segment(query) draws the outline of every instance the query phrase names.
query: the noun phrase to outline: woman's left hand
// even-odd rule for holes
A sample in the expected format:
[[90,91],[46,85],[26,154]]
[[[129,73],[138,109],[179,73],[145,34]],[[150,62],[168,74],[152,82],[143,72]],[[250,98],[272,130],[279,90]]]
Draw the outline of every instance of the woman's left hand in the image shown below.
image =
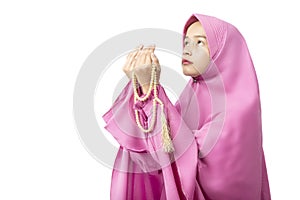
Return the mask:
[[153,63],[157,68],[156,72],[157,78],[157,83],[159,83],[160,73],[160,67],[159,62],[157,58],[154,54],[155,47],[154,45],[143,48],[139,53],[138,52],[137,59],[135,65],[134,71],[138,81],[142,88],[144,94],[145,93],[149,90],[148,89],[150,84],[151,79],[152,67]]

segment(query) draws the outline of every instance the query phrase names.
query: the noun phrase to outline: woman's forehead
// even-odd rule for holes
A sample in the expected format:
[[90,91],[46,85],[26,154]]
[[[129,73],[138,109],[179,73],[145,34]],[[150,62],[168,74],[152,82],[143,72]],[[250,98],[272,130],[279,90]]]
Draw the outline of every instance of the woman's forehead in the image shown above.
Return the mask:
[[206,35],[203,27],[199,21],[197,21],[193,23],[187,28],[186,36],[191,37],[205,37],[206,39]]

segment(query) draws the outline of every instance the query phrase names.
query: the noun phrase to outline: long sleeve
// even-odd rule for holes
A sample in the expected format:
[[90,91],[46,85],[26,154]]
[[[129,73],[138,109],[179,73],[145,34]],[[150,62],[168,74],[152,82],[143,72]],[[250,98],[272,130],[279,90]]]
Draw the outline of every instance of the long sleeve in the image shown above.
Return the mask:
[[[107,123],[105,127],[116,139],[119,143],[121,147],[116,158],[113,175],[111,199],[129,199],[134,196],[139,195],[139,199],[152,199],[147,192],[143,195],[149,195],[145,197],[136,190],[128,196],[128,191],[132,191],[132,187],[141,187],[146,188],[150,180],[149,176],[156,177],[155,179],[163,182],[161,189],[149,189],[153,191],[153,195],[160,195],[161,199],[173,200],[188,199],[193,199],[196,181],[195,180],[197,169],[197,146],[192,131],[187,127],[174,105],[171,103],[162,87],[158,84],[158,96],[164,103],[165,111],[169,122],[170,130],[170,135],[176,151],[170,154],[163,152],[161,138],[161,127],[160,120],[157,120],[154,130],[150,133],[143,133],[137,126],[135,121],[133,107],[136,106],[133,102],[133,93],[130,81],[123,90],[108,112],[103,115],[103,118]],[[151,100],[142,107],[148,115],[147,118],[151,119],[149,112]],[[160,119],[160,108],[158,105],[157,110],[158,115],[156,119]],[[143,180],[148,175],[147,181]],[[116,190],[123,191],[117,193]],[[133,184],[131,187],[128,183]],[[133,179],[136,181],[128,181]],[[157,191],[162,193],[157,194]]]

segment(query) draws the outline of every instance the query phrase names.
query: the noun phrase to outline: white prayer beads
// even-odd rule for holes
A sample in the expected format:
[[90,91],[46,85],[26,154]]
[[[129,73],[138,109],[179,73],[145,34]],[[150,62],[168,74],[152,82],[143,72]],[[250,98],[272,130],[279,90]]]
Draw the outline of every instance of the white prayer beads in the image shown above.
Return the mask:
[[147,129],[144,128],[141,123],[139,118],[139,114],[137,109],[135,109],[135,116],[136,122],[139,128],[145,133],[150,133],[154,128],[156,120],[157,115],[156,110],[156,102],[157,102],[161,105],[161,109],[162,139],[162,143],[164,151],[169,153],[174,151],[174,147],[171,140],[170,135],[170,130],[164,112],[164,105],[162,101],[158,98],[157,89],[157,66],[154,64],[152,64],[151,78],[148,91],[144,97],[140,97],[138,94],[137,89],[137,79],[135,74],[133,70],[132,76],[132,80],[134,95],[134,102],[135,104],[138,100],[141,101],[146,101],[150,96],[152,88],[154,91],[153,105],[152,112],[152,117],[150,125]]

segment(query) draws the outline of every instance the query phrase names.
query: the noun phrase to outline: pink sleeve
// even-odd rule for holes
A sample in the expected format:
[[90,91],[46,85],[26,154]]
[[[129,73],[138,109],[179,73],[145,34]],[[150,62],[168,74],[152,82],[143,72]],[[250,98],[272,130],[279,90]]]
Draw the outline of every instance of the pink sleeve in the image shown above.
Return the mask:
[[[162,175],[165,193],[167,199],[178,200],[183,199],[182,193],[189,199],[193,198],[196,183],[195,179],[197,170],[197,145],[193,133],[188,127],[182,119],[175,106],[170,101],[161,85],[158,85],[158,96],[164,104],[166,114],[170,129],[170,134],[175,150],[173,153],[167,153],[163,151],[162,144],[161,127],[160,116],[161,108],[158,104],[157,111],[157,120],[153,131],[149,133],[145,133],[140,130],[136,123],[134,115],[134,106],[140,106],[149,120],[151,120],[151,115],[152,101],[150,100],[141,105],[134,105],[132,85],[129,82],[108,112],[103,115],[106,124],[105,128],[110,132],[122,147],[119,153],[115,163],[114,170],[115,177],[121,177],[113,179],[113,184],[118,182],[118,187],[122,187],[119,184],[127,179],[123,176],[127,177],[131,174],[125,174],[121,172],[128,171],[138,173],[157,170],[158,169],[162,170]],[[121,194],[112,194],[119,196],[111,199],[116,199],[122,196]],[[126,185],[125,181],[122,185]]]

